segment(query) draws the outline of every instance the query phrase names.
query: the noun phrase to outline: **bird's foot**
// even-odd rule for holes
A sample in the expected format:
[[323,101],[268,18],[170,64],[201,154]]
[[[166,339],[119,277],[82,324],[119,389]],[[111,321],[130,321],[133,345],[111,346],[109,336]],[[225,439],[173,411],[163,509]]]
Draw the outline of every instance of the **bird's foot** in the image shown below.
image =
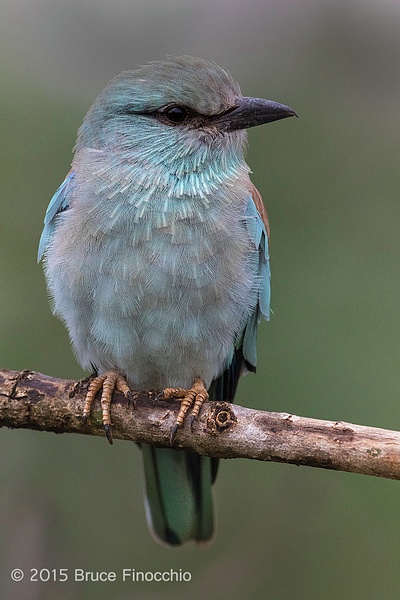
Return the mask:
[[197,377],[194,381],[192,388],[188,389],[180,388],[165,388],[155,399],[163,399],[167,400],[172,399],[182,399],[179,412],[174,426],[172,427],[170,435],[170,445],[172,446],[173,442],[178,430],[182,427],[190,408],[190,422],[191,430],[193,430],[193,423],[198,418],[199,412],[204,402],[208,400],[209,396],[202,379]]
[[110,406],[114,390],[121,392],[127,398],[129,403],[133,401],[131,392],[125,378],[120,373],[113,371],[107,371],[107,372],[93,379],[90,384],[86,396],[83,411],[83,421],[86,422],[89,416],[94,399],[98,391],[102,389],[101,402],[103,426],[109,443],[113,444],[111,425]]

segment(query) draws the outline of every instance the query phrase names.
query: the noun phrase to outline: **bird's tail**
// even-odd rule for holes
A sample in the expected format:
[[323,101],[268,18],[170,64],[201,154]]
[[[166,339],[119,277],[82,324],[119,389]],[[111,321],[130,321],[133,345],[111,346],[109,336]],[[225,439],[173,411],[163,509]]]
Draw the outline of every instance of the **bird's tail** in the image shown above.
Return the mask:
[[[143,453],[145,480],[145,504],[147,519],[151,530],[158,541],[170,545],[180,545],[187,541],[206,542],[212,538],[214,527],[212,492],[211,487],[215,480],[218,468],[218,459],[199,455],[185,451],[166,448],[158,448],[148,445],[141,445]],[[246,363],[241,347],[235,350],[230,366],[211,385],[209,392],[209,400],[233,401],[239,379]],[[255,369],[248,363],[248,370]]]
[[142,445],[145,480],[145,506],[148,523],[151,530],[158,541],[170,545],[180,545],[187,541],[192,540],[199,542],[206,542],[212,537],[214,525],[212,495],[211,486],[216,476],[217,460],[189,452],[166,448],[158,448],[148,445]]

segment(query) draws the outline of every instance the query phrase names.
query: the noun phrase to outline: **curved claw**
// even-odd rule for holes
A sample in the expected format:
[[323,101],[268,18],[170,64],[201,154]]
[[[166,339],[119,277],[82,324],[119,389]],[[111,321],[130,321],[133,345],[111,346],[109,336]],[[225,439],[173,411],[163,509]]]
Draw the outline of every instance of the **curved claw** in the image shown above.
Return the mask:
[[174,440],[176,436],[178,430],[180,425],[176,424],[171,428],[170,435],[170,445],[172,448]]
[[155,406],[159,400],[164,400],[165,398],[165,396],[164,391],[162,391],[157,394],[156,395],[153,401],[153,405]]
[[111,445],[113,444],[112,431],[111,425],[107,424],[104,424],[104,430],[108,441]]
[[192,414],[190,418],[190,422],[189,420],[191,432],[193,433],[193,427],[194,423],[197,418],[196,416]]
[[125,394],[124,394],[128,401],[128,406],[132,405],[134,410],[135,408],[136,410],[136,396],[135,398],[129,389]]

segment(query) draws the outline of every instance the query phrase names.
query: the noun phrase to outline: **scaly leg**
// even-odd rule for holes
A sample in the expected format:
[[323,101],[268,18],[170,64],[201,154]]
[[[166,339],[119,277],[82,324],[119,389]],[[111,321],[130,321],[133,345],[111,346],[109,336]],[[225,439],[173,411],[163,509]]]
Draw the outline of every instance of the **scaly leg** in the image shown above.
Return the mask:
[[177,433],[178,429],[182,427],[190,407],[191,409],[190,425],[192,430],[194,421],[198,418],[199,412],[204,402],[208,400],[208,394],[203,381],[201,378],[195,378],[192,388],[188,389],[180,388],[165,388],[157,398],[170,399],[182,399],[179,412],[174,426],[172,427],[170,437],[170,445],[172,446],[175,437]]
[[131,392],[124,377],[120,373],[113,371],[109,371],[91,380],[86,396],[83,411],[83,421],[86,422],[90,414],[91,407],[98,391],[102,388],[101,402],[103,426],[109,443],[113,444],[111,425],[110,406],[113,393],[115,389],[121,392],[131,403],[132,399]]

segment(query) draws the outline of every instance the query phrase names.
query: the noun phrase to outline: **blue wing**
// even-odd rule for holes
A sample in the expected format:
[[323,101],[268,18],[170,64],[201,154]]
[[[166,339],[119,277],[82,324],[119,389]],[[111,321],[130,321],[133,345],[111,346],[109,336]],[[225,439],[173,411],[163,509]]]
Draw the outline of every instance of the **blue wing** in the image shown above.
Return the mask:
[[45,215],[44,225],[39,244],[37,261],[40,262],[49,244],[56,225],[58,214],[69,208],[71,193],[73,189],[75,176],[72,170],[54,194],[50,202]]
[[269,228],[265,210],[263,206],[261,197],[254,187],[255,193],[248,200],[245,212],[246,222],[247,228],[252,242],[258,250],[258,259],[257,272],[260,285],[257,305],[249,320],[246,325],[243,338],[243,358],[249,370],[255,371],[257,360],[256,345],[257,329],[262,317],[269,321],[270,309],[270,273],[269,250]]
[[260,195],[253,185],[252,194],[248,199],[245,211],[245,223],[251,240],[258,251],[255,265],[253,265],[259,280],[258,301],[246,324],[245,328],[236,348],[232,350],[232,357],[226,370],[213,382],[209,391],[211,400],[232,402],[234,397],[239,379],[243,372],[243,365],[249,371],[255,371],[257,359],[256,347],[257,335],[257,329],[262,317],[269,321],[270,309],[270,274],[269,251],[269,228],[267,215]]

